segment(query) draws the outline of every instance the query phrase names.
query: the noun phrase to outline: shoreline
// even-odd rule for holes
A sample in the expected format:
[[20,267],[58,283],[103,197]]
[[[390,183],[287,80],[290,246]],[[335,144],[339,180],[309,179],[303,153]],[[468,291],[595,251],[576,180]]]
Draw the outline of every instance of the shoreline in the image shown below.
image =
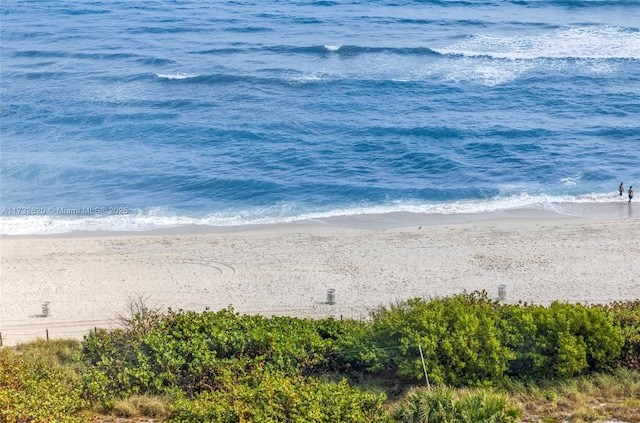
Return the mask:
[[[604,303],[640,299],[640,219],[591,219],[520,212],[469,221],[427,223],[381,228],[342,227],[345,222],[312,222],[249,226],[234,230],[200,227],[153,231],[117,233],[78,232],[71,234],[0,236],[1,286],[0,334],[5,346],[38,338],[80,338],[96,327],[113,328],[130,301],[144,297],[149,307],[202,311],[207,308],[214,311],[231,305],[239,313],[304,317],[366,318],[372,309],[414,297],[433,297],[485,290],[491,298],[498,298],[498,285],[506,285],[506,303],[525,302],[546,305],[555,300],[584,303]],[[335,289],[335,304],[327,304],[328,289]],[[397,216],[382,223],[399,222],[412,223]],[[49,301],[49,316],[43,317],[42,305]]]
[[[261,219],[244,223],[220,223],[208,217],[170,216],[150,216],[143,213],[136,213],[120,215],[90,215],[68,216],[62,215],[4,216],[0,217],[1,229],[6,232],[0,234],[0,238],[22,236],[83,236],[150,233],[230,233],[260,228],[292,225],[297,226],[320,226],[359,229],[390,229],[415,226],[469,223],[474,222],[501,219],[567,219],[612,220],[640,218],[640,210],[627,202],[626,197],[600,195],[586,196],[582,202],[542,202],[534,206],[505,208],[500,204],[494,205],[495,209],[483,203],[480,211],[472,211],[477,204],[469,203],[463,205],[449,204],[447,212],[423,211],[420,206],[415,207],[405,206],[406,210],[368,211],[347,211],[342,214],[337,211],[333,214],[308,216]],[[608,201],[601,202],[604,197]]]

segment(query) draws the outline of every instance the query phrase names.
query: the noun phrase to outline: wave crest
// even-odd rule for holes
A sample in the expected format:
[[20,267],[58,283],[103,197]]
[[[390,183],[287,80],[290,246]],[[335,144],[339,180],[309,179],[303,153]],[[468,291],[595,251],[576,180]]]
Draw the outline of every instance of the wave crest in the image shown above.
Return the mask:
[[196,77],[196,75],[191,75],[186,73],[178,72],[179,73],[168,74],[156,73],[156,76],[163,79],[174,80],[182,80]]
[[487,57],[495,59],[526,60],[545,58],[552,59],[640,59],[640,32],[628,28],[610,27],[576,27],[557,30],[553,32],[523,36],[509,37],[498,35],[476,35],[447,47],[434,50],[445,55],[458,55],[466,57]]

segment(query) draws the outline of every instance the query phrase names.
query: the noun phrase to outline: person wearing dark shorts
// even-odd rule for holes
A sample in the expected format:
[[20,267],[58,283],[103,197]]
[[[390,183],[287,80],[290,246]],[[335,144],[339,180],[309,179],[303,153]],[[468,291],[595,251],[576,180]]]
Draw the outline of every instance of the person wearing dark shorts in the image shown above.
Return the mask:
[[628,196],[629,200],[628,203],[631,203],[631,201],[633,198],[633,193],[634,195],[632,188],[632,187],[631,185],[628,191]]
[[623,195],[624,187],[623,182],[621,182],[619,186],[619,195],[621,196]]

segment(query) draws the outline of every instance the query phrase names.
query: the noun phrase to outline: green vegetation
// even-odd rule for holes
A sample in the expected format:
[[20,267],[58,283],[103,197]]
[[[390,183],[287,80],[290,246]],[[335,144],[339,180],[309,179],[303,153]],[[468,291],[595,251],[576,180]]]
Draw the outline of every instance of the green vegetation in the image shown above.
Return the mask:
[[560,422],[564,421],[579,422],[591,422],[605,420],[614,420],[624,422],[640,422],[640,372],[622,366],[611,373],[601,373],[573,378],[557,380],[541,380],[534,382],[512,381],[505,388],[514,404],[520,408],[529,421]]
[[640,298],[639,300],[627,302],[616,302],[602,306],[595,306],[606,311],[608,314],[621,329],[624,340],[619,364],[625,366],[638,370],[640,370]]
[[471,423],[489,422],[494,423],[514,423],[518,421],[519,414],[518,409],[509,404],[508,398],[505,394],[495,393],[487,389],[470,391],[465,389],[457,390],[447,387],[440,387],[432,389],[416,388],[409,392],[396,406],[393,412],[393,416],[398,422],[407,423],[446,423],[450,422]]
[[[0,422],[75,422],[95,413],[130,418],[143,416],[169,422],[517,422],[520,414],[529,421],[595,421],[613,416],[632,423],[640,413],[640,301],[599,306],[559,303],[544,307],[524,304],[504,305],[491,300],[483,292],[429,300],[413,299],[374,311],[368,320],[305,319],[240,315],[232,309],[199,313],[169,310],[166,314],[146,307],[141,299],[130,304],[130,315],[121,316],[122,329],[93,332],[82,341],[40,341],[0,350]],[[425,368],[432,387],[426,387]]]
[[614,323],[613,319],[601,309],[555,302],[547,308],[539,306],[503,306],[501,310],[504,327],[503,333],[508,335],[505,340],[509,349],[515,351],[517,357],[509,363],[509,375],[518,378],[527,377],[535,379],[574,376],[596,371],[608,371],[616,367],[619,362],[624,340],[620,327]]
[[[503,342],[500,327],[500,316],[496,305],[480,293],[432,300],[414,299],[374,311],[367,329],[361,333],[361,337],[348,347],[357,355],[348,357],[357,366],[362,367],[371,372],[382,370],[395,372],[398,376],[418,380],[425,378],[418,347],[422,348],[425,364],[432,382],[460,386],[479,386],[501,381],[511,360],[516,356]],[[363,351],[359,345],[367,345]]]
[[0,421],[7,422],[47,422],[52,421],[64,423],[72,423],[81,421],[75,416],[86,406],[81,397],[81,385],[68,378],[67,374],[57,365],[50,367],[48,363],[49,359],[43,360],[32,360],[24,358],[10,349],[6,348],[0,350]]
[[385,396],[362,392],[356,388],[349,387],[345,379],[337,383],[325,382],[311,378],[285,376],[281,374],[266,372],[258,378],[251,377],[246,380],[236,381],[220,389],[200,393],[193,399],[178,400],[172,408],[172,422],[200,422],[204,421],[225,422],[233,422],[237,421],[250,422],[363,422],[381,423],[389,421],[387,409],[384,403]]

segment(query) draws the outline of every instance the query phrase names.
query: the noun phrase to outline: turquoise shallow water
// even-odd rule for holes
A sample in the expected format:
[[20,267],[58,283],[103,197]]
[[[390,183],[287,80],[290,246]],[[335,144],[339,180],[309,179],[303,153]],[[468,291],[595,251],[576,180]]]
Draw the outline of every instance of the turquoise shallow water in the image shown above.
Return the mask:
[[197,224],[224,226],[287,222],[308,219],[339,222],[342,218],[392,220],[398,215],[439,216],[509,214],[524,209],[584,216],[586,204],[609,217],[628,216],[628,210],[610,209],[623,201],[615,192],[620,181],[640,187],[640,28],[640,3],[633,1],[495,1],[473,2],[390,1],[329,1],[147,2],[134,4],[113,1],[41,2],[5,1],[1,17],[1,183],[2,233],[43,233],[79,230],[139,230]]

